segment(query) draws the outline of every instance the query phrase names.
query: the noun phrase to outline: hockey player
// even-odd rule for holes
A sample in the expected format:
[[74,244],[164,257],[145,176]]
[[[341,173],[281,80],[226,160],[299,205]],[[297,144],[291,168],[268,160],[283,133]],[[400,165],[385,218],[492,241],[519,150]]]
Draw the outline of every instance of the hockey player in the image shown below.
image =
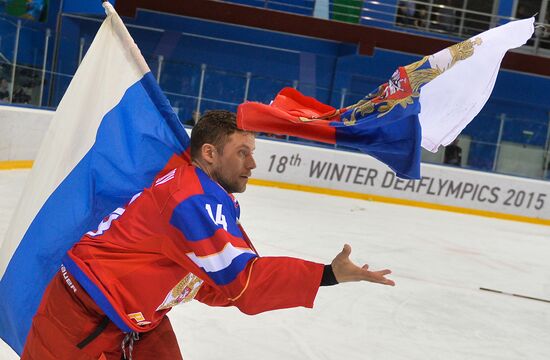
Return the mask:
[[192,163],[177,168],[156,179],[152,186],[135,195],[126,207],[117,209],[100,224],[96,230],[86,233],[65,256],[59,272],[49,284],[34,319],[25,346],[22,359],[48,360],[79,359],[182,359],[176,338],[166,314],[174,306],[194,299],[212,306],[235,306],[248,315],[271,310],[301,306],[311,308],[319,287],[349,281],[369,281],[393,286],[394,282],[386,278],[390,270],[369,271],[367,265],[360,267],[349,261],[351,249],[347,244],[329,266],[290,257],[260,257],[239,223],[240,208],[232,193],[244,193],[251,172],[256,166],[253,154],[255,147],[255,134],[237,130],[235,114],[225,111],[212,111],[205,114],[193,128],[190,148]]

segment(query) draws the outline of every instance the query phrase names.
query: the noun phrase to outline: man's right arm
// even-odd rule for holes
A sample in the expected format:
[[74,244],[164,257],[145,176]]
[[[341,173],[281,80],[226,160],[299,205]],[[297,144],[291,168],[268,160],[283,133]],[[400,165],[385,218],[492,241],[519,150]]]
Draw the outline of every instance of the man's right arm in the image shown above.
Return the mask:
[[182,235],[180,239],[176,239],[168,256],[205,281],[195,298],[200,301],[213,306],[236,306],[244,313],[255,314],[271,310],[303,306],[311,308],[320,285],[329,285],[334,283],[329,270],[333,270],[334,279],[340,282],[364,280],[392,285],[393,281],[383,278],[389,272],[372,272],[357,266],[349,260],[349,252],[344,248],[343,252],[337,255],[328,269],[322,264],[290,257],[258,257],[245,240],[245,236],[236,224],[236,219],[226,204],[216,204],[215,198],[208,196],[198,196],[184,202],[174,210],[171,223],[177,228]]
[[[266,257],[256,258],[248,268],[247,272],[242,272],[240,283],[246,283],[241,294],[235,298],[229,298],[217,288],[206,285],[198,293],[196,299],[211,306],[237,306],[243,313],[254,314],[271,310],[301,306],[311,308],[319,286],[334,285],[341,282],[350,282],[365,281],[394,286],[395,282],[385,277],[392,272],[387,269],[376,271],[370,271],[367,263],[361,267],[354,264],[349,258],[351,247],[346,244],[341,252],[334,258],[330,266],[313,263],[300,259],[280,257]],[[319,272],[322,268],[320,279]]]
[[162,247],[165,255],[204,281],[195,298],[211,305],[220,306],[235,305],[244,313],[253,314],[270,310],[301,306],[311,307],[323,275],[324,265],[299,259],[283,257],[260,258],[246,239],[237,222],[237,213],[232,202],[219,199],[215,196],[200,194],[185,199],[175,204],[170,219],[170,223],[176,231]]

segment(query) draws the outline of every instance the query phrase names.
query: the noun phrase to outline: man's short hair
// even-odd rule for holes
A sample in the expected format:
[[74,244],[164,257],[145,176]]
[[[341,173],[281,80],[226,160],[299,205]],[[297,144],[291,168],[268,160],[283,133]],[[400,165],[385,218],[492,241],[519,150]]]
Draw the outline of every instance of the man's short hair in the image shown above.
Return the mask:
[[198,121],[194,126],[191,134],[190,151],[192,159],[200,158],[202,145],[206,144],[206,143],[214,145],[219,153],[222,153],[229,136],[238,131],[242,131],[237,128],[236,115],[230,111],[222,110],[211,110],[202,115]]

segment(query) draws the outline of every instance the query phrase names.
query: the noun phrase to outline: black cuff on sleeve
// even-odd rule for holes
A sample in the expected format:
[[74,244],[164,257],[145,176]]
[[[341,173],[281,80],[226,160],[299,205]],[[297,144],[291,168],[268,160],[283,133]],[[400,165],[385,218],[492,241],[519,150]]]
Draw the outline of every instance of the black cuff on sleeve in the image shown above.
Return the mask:
[[338,282],[336,279],[331,265],[325,265],[324,268],[320,286],[329,286],[338,284]]

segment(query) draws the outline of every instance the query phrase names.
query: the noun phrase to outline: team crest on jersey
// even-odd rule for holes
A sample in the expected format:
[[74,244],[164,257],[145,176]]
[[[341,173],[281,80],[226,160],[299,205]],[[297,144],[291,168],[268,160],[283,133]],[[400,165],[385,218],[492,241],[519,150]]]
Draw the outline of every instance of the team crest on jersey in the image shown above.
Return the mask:
[[203,282],[200,278],[189,272],[186,277],[179,282],[167,295],[163,302],[156,310],[161,310],[170,308],[184,302],[188,302],[192,300],[196,295],[200,288]]

